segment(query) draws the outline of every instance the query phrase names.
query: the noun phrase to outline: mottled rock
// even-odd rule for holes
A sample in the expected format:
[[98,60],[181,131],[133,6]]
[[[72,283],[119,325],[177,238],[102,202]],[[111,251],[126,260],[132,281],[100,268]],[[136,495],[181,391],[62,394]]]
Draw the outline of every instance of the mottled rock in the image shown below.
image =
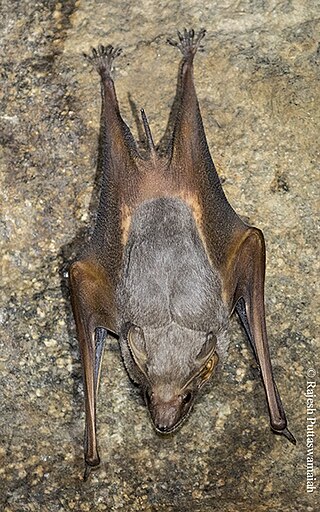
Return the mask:
[[[72,510],[76,511],[231,512],[306,512],[316,510],[317,494],[306,492],[306,390],[309,368],[319,369],[316,340],[316,313],[317,257],[316,222],[318,193],[319,135],[319,2],[312,0],[305,3],[296,0],[184,1],[117,1],[11,2],[4,0],[1,5],[1,27],[0,197],[1,211],[0,394],[0,507],[4,512]],[[209,144],[230,201],[239,214],[264,231],[268,249],[266,291],[267,323],[275,372],[291,428],[297,439],[297,447],[270,432],[263,387],[237,321],[231,322],[231,347],[227,364],[201,396],[188,422],[175,435],[163,439],[154,433],[140,396],[124,372],[116,341],[107,341],[99,403],[98,427],[102,466],[86,484],[82,482],[83,394],[80,364],[64,271],[81,246],[87,227],[91,225],[97,200],[95,168],[100,99],[98,79],[81,54],[100,42],[122,45],[124,54],[116,61],[116,85],[123,114],[137,136],[132,106],[145,107],[156,141],[163,135],[174,94],[179,54],[166,44],[166,38],[182,27],[206,28],[205,51],[196,56],[196,84]]]

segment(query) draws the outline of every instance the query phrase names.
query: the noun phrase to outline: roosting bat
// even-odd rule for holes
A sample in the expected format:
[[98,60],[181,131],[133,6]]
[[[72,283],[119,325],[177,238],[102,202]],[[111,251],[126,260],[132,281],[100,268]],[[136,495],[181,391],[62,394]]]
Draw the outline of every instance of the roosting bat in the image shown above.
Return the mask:
[[219,359],[224,359],[228,344],[226,334],[229,317],[236,309],[260,367],[269,410],[271,427],[275,432],[283,434],[294,444],[295,439],[288,429],[285,414],[273,376],[266,331],[264,301],[265,247],[263,234],[260,230],[247,225],[239,218],[226,199],[208,149],[193,80],[193,59],[206,30],[201,30],[196,37],[192,29],[179,35],[179,42],[168,41],[182,51],[175,108],[172,112],[173,132],[165,154],[160,154],[154,144],[145,112],[141,111],[148,149],[145,155],[139,150],[128,127],[121,118],[111,73],[112,61],[121,53],[119,48],[99,46],[89,58],[101,76],[102,104],[98,163],[102,170],[101,195],[94,232],[82,258],[71,265],[70,272],[71,296],[82,360],[85,396],[86,424],[84,448],[86,469],[85,478],[99,462],[96,434],[96,404],[104,342],[108,332],[118,337],[125,366],[132,380],[141,386],[155,429],[162,433],[173,432],[188,415],[200,388],[210,378]]

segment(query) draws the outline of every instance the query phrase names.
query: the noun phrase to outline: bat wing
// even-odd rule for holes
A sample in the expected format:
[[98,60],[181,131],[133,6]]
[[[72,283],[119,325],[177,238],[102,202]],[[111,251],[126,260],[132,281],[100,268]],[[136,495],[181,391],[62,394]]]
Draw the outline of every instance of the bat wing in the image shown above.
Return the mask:
[[271,428],[277,433],[285,435],[295,445],[295,439],[287,427],[287,422],[285,413],[274,378],[270,357],[265,318],[264,293],[265,263],[265,244],[262,232],[255,228],[249,228],[243,237],[238,240],[237,246],[232,248],[228,261],[228,265],[224,275],[224,292],[231,307],[236,309],[245,330],[248,339],[260,368],[262,380],[264,385],[269,411]]
[[138,169],[135,161],[137,157],[137,149],[129,129],[121,118],[111,73],[112,60],[119,55],[120,50],[111,46],[101,47],[93,51],[92,56],[88,58],[96,68],[101,78],[101,91],[102,101],[98,159],[98,163],[102,176],[100,200],[95,228],[89,245],[85,250],[82,260],[72,263],[69,274],[71,297],[82,361],[85,399],[86,423],[84,447],[86,468],[84,478],[88,477],[91,469],[98,465],[100,460],[97,447],[96,430],[96,404],[102,356],[105,339],[108,332],[116,334],[117,330],[116,295],[116,287],[121,265],[123,250],[122,230],[123,220],[123,197],[135,190],[135,181],[138,176]]
[[272,372],[266,328],[264,302],[265,246],[262,231],[244,224],[227,201],[223,191],[208,148],[193,80],[193,59],[204,33],[202,30],[196,39],[193,32],[185,30],[183,34],[179,34],[180,43],[169,41],[182,51],[183,57],[180,67],[176,111],[172,141],[168,151],[171,172],[183,186],[187,200],[193,210],[195,219],[208,256],[212,264],[219,270],[223,287],[223,298],[231,314],[236,308],[244,327],[260,368],[267,399],[272,429],[285,435],[291,442],[295,442],[294,438],[287,428],[287,423],[285,414]]
[[86,466],[85,479],[89,476],[91,468],[99,465],[100,461],[97,448],[96,431],[96,403],[102,357],[107,330],[113,331],[115,327],[115,312],[114,291],[110,280],[99,263],[88,258],[72,264],[69,273],[72,306],[77,330],[77,334],[81,355],[83,372],[85,400],[86,424],[84,445]]

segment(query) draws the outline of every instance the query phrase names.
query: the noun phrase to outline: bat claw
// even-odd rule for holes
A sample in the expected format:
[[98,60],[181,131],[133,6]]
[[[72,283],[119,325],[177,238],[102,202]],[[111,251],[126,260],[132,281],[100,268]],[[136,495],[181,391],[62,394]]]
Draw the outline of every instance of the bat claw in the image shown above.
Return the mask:
[[195,31],[192,29],[188,30],[184,28],[183,32],[177,31],[179,42],[173,39],[169,38],[168,37],[167,42],[171,45],[179,48],[183,55],[185,59],[193,59],[194,56],[199,48],[202,49],[202,46],[199,45],[201,41],[205,35],[206,31],[204,28],[200,29],[200,30],[197,36],[195,36]]
[[83,481],[87,481],[91,473],[92,467],[86,464],[85,467],[84,473],[83,476]]
[[85,468],[83,476],[83,480],[86,481],[87,481],[90,476],[91,472],[98,468],[100,464],[100,459],[98,463],[90,464],[87,462],[85,462]]
[[[181,43],[183,42],[184,38],[184,37],[180,31],[177,31],[177,34]],[[186,29],[184,29],[184,32],[186,32]]]
[[177,41],[171,38],[167,38],[167,43],[171,45],[171,46],[178,47],[178,45],[179,45]]
[[273,430],[276,434],[280,434],[285,436],[292,444],[296,445],[296,440],[292,433],[287,429],[289,428],[285,428],[281,430],[277,430],[273,429]]
[[100,44],[97,49],[93,47],[90,55],[83,53],[84,57],[90,62],[100,75],[111,77],[112,66],[114,59],[118,57],[122,53],[122,49],[119,47],[114,47],[110,44],[106,46]]
[[296,440],[292,433],[286,428],[282,431],[282,433],[292,444],[296,445]]

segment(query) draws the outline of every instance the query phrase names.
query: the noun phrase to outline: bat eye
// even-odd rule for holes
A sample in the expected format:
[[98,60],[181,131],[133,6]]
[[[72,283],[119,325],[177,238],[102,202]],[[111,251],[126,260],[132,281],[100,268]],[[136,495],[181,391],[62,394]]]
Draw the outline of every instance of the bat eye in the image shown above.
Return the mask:
[[189,403],[190,403],[191,399],[192,399],[192,395],[191,391],[189,391],[183,395],[182,400],[183,404],[186,405]]

